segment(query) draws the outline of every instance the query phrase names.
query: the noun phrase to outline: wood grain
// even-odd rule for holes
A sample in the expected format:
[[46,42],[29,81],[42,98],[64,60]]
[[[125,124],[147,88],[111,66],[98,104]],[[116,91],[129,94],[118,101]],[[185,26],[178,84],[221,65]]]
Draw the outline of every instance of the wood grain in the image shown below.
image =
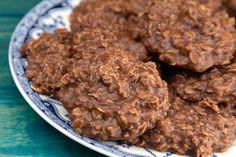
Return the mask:
[[38,0],[29,0],[25,1],[17,0],[0,0],[0,157],[78,157],[99,156],[103,156],[73,141],[62,134],[49,125],[32,110],[20,94],[13,81],[9,70],[8,59],[8,49],[9,41],[15,26],[26,12],[40,1]]

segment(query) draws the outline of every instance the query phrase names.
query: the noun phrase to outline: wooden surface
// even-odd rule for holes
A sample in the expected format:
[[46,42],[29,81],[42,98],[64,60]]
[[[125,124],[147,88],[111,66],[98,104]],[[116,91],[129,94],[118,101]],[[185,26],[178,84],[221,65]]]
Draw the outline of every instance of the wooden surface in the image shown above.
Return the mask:
[[32,110],[20,94],[13,81],[9,70],[8,59],[8,47],[10,38],[15,26],[26,12],[39,2],[41,0],[0,0],[0,157],[63,157],[72,157],[103,156],[71,140],[56,130],[48,124]]

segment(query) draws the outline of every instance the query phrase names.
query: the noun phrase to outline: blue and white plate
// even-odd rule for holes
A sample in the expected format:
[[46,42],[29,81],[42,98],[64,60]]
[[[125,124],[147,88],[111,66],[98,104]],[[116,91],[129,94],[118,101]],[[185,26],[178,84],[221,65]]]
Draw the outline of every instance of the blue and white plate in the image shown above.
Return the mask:
[[[31,82],[27,79],[25,74],[27,62],[23,57],[22,59],[19,50],[19,49],[24,42],[29,39],[34,38],[38,38],[41,33],[45,31],[54,32],[56,28],[70,28],[68,20],[69,15],[77,4],[79,4],[80,0],[44,0],[30,11],[21,21],[16,28],[12,37],[9,48],[9,62],[12,75],[17,86],[19,90],[25,99],[34,110],[46,121],[59,131],[70,138],[79,143],[89,148],[108,156],[116,157],[120,156],[125,157],[178,157],[178,155],[166,152],[167,153],[162,153],[152,150],[133,146],[120,143],[108,142],[97,140],[90,139],[82,136],[74,132],[70,124],[66,110],[63,107],[59,102],[50,98],[46,96],[41,95],[33,91],[30,86]],[[236,142],[228,152],[219,154],[213,154],[212,157],[236,157]]]

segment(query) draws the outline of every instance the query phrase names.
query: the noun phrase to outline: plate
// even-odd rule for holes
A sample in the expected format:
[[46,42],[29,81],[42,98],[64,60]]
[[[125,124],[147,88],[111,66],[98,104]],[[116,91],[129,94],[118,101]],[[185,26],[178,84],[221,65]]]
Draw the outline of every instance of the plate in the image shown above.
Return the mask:
[[[19,90],[25,99],[29,104],[42,118],[59,131],[70,138],[79,143],[93,150],[108,156],[115,157],[181,157],[178,155],[176,155],[169,152],[163,153],[148,149],[146,149],[125,144],[118,142],[105,142],[100,140],[96,140],[84,137],[76,133],[72,128],[69,121],[67,111],[63,107],[60,102],[43,95],[41,95],[33,91],[30,86],[31,82],[25,75],[27,63],[25,59],[20,56],[19,49],[26,40],[34,38],[35,39],[39,37],[41,33],[45,31],[50,32],[54,32],[56,28],[65,28],[70,29],[70,24],[68,20],[69,15],[77,4],[79,4],[80,0],[51,0],[53,1],[44,0],[31,10],[21,21],[17,26],[13,34],[10,42],[9,51],[9,62],[12,75],[17,86]],[[224,153],[214,154],[210,155],[213,157],[234,157],[236,153],[236,141],[233,146],[230,149],[230,150]]]

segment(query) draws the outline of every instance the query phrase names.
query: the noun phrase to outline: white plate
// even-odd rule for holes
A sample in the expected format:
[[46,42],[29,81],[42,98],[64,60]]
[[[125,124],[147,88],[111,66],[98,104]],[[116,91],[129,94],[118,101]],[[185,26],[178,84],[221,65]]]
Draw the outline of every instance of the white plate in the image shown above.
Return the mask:
[[[19,52],[19,49],[24,42],[29,39],[34,38],[38,38],[43,31],[54,32],[56,28],[63,28],[65,27],[69,29],[68,17],[74,7],[78,4],[80,0],[44,0],[30,11],[21,21],[16,28],[12,36],[9,48],[9,62],[12,75],[17,86],[19,90],[25,99],[29,104],[42,118],[59,131],[70,138],[83,145],[100,153],[104,154],[108,156],[116,157],[120,156],[131,157],[178,157],[180,156],[170,153],[161,153],[153,150],[137,147],[130,145],[120,143],[110,142],[105,142],[103,141],[90,139],[82,136],[74,132],[70,124],[66,111],[58,101],[49,98],[49,97],[40,95],[32,90],[30,87],[30,80],[27,79],[25,74],[26,68],[26,59],[22,58]],[[218,154],[212,154],[212,157],[236,157],[236,142],[232,148],[228,151],[224,153]]]

